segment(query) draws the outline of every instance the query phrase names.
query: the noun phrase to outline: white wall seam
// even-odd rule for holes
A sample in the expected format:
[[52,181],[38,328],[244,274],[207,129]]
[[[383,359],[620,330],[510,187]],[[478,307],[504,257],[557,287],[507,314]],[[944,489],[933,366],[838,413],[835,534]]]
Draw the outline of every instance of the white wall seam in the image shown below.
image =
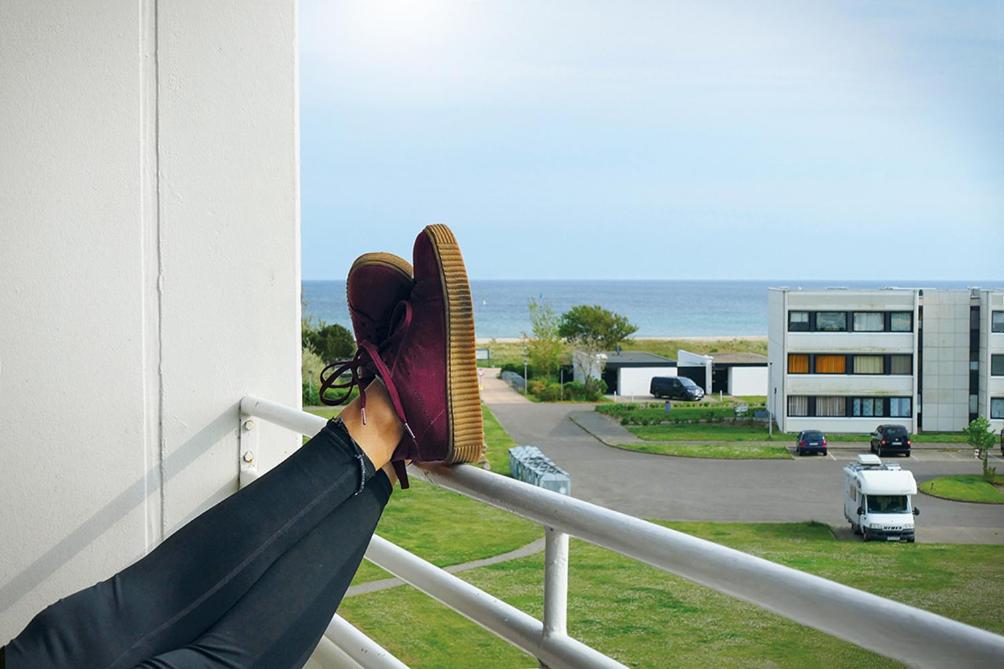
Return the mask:
[[142,251],[144,298],[141,328],[144,334],[144,385],[145,391],[144,428],[145,492],[144,499],[145,517],[145,550],[149,551],[164,539],[163,435],[162,422],[163,411],[162,326],[162,235],[160,222],[159,135],[159,86],[157,48],[157,0],[143,0],[140,7],[141,77],[141,142],[142,178],[141,205],[143,214],[140,221],[144,246]]

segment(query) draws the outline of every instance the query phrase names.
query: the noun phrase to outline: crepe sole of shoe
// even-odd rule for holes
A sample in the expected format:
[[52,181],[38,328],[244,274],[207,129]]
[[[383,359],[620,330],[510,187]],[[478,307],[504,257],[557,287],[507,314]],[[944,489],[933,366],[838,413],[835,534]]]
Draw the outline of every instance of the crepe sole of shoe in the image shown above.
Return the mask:
[[446,309],[447,398],[450,411],[450,451],[445,461],[449,463],[476,462],[482,458],[484,451],[484,435],[476,363],[473,307],[468,279],[459,246],[451,230],[444,225],[434,224],[425,229],[438,259]]

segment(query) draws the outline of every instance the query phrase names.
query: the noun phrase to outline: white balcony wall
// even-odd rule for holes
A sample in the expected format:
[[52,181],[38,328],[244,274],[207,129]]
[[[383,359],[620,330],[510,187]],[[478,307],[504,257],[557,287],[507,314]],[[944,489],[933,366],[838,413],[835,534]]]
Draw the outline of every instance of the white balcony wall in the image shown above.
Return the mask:
[[800,375],[787,375],[786,385],[787,395],[821,395],[866,396],[882,397],[887,396],[913,397],[913,377],[901,375],[830,375],[816,374]]
[[915,432],[915,426],[913,418],[798,418],[788,417],[785,424],[785,432],[794,433],[809,429],[818,429],[827,434],[848,433],[862,435],[861,444],[866,450],[870,444],[866,436],[876,429],[877,425],[890,424],[905,426],[911,434]]
[[787,352],[792,353],[802,352],[813,353],[914,353],[914,335],[910,333],[866,333],[844,332],[835,333],[823,332],[787,332]]
[[914,311],[915,289],[899,289],[897,290],[876,290],[862,291],[840,290],[806,291],[789,290],[787,308],[791,310],[840,311],[891,311],[895,310]]
[[783,408],[787,391],[784,385],[785,376],[786,338],[786,302],[788,293],[785,289],[771,288],[768,292],[768,385],[767,408],[773,418],[783,430]]
[[[299,259],[295,7],[293,0],[85,3],[8,0],[0,4],[0,292],[0,485],[3,494],[0,552],[0,644],[9,640],[45,605],[106,577],[144,554],[183,523],[237,488],[238,401],[249,392],[293,405],[299,404]],[[263,426],[259,465],[265,469],[296,448],[298,439],[284,430]]]
[[964,429],[969,421],[969,351],[971,294],[969,290],[940,290],[924,292],[923,376],[921,389],[923,425],[925,431],[951,431]]

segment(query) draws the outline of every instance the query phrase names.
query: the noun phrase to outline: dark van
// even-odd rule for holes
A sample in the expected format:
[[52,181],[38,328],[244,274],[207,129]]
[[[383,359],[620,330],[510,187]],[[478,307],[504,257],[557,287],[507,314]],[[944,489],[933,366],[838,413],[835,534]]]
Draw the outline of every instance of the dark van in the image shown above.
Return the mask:
[[686,377],[653,377],[650,384],[650,394],[657,398],[664,397],[670,399],[689,401],[696,401],[702,399],[705,393],[703,389],[692,380]]
[[872,451],[881,457],[887,454],[902,454],[909,458],[912,444],[906,428],[900,425],[880,425],[871,436],[870,446]]

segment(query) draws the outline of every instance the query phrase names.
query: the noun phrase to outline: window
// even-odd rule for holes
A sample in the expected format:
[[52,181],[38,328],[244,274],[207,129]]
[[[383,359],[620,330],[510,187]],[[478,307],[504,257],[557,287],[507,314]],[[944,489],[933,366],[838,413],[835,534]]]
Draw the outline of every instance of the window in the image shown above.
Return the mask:
[[846,403],[844,397],[832,397],[822,396],[816,398],[816,416],[823,417],[841,417],[845,416],[845,411]]
[[856,332],[880,332],[884,330],[884,312],[853,312],[853,330]]
[[889,417],[911,417],[912,413],[911,404],[911,398],[907,397],[889,398]]
[[789,311],[788,330],[791,331],[810,331],[809,311]]
[[855,355],[853,358],[853,374],[885,374],[884,364],[885,360],[883,356],[877,355]]
[[979,405],[978,400],[978,395],[974,394],[969,394],[969,413],[974,414],[978,413],[978,409]]
[[898,514],[909,513],[908,497],[904,495],[874,495],[870,494],[865,496],[867,509],[869,513],[888,514]]
[[880,417],[884,416],[884,408],[882,399],[878,398],[854,398],[852,401],[852,415],[856,417]]
[[842,355],[815,355],[815,373],[820,374],[846,374],[846,356]]
[[912,332],[912,312],[891,312],[890,317],[890,331],[895,332]]
[[799,416],[803,417],[808,416],[808,397],[804,396],[788,396],[788,416],[798,417]]
[[993,419],[1004,419],[1004,398],[991,398],[990,417]]
[[788,374],[805,374],[809,373],[809,354],[788,354]]
[[991,376],[1004,376],[1004,354],[995,354],[991,356]]
[[913,355],[890,355],[890,374],[897,375],[911,375],[913,372]]
[[992,311],[992,319],[991,330],[995,333],[1004,333],[1004,311]]
[[847,330],[846,312],[818,312],[816,315],[816,330],[823,332],[841,332]]

